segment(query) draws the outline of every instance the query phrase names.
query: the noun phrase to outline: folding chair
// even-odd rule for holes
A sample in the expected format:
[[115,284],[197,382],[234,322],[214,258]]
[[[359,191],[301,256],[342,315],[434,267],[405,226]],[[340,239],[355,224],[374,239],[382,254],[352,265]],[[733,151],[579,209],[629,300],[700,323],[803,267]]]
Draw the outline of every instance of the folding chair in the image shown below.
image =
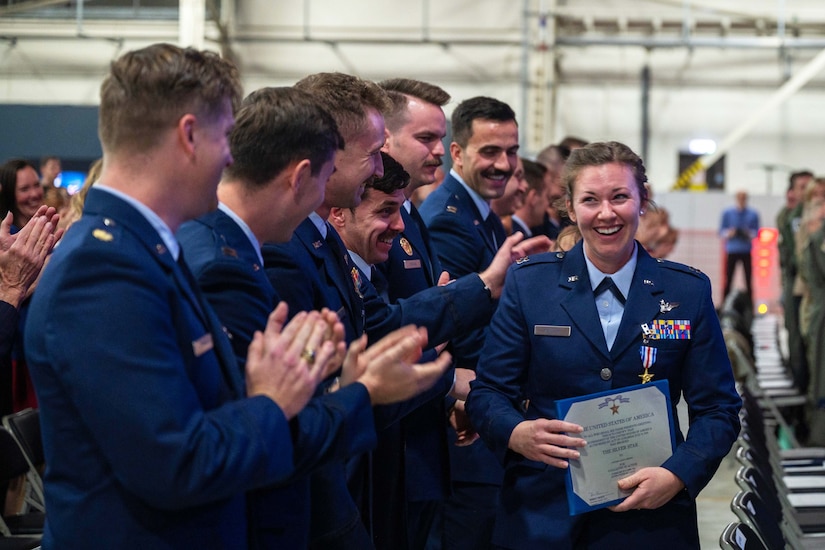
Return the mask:
[[731,509],[740,521],[745,524],[755,533],[766,548],[773,550],[780,550],[785,548],[785,539],[779,524],[761,500],[751,491],[740,491],[733,499],[731,503]]
[[747,524],[740,522],[731,522],[725,529],[720,537],[720,547],[724,550],[769,550],[758,536]]
[[43,449],[39,416],[39,410],[28,408],[3,418],[3,424],[15,440],[22,451],[29,465],[28,480],[31,486],[32,496],[30,500],[30,505],[41,512],[45,512],[44,486],[41,473],[45,465],[45,457]]
[[[42,535],[45,516],[39,512],[0,517],[0,550],[7,548],[33,548],[39,545],[40,535]],[[0,483],[4,484],[25,474],[29,471],[29,466],[19,447],[9,432],[0,428]],[[38,535],[33,537],[17,536],[19,535]],[[32,544],[26,546],[27,542]],[[5,501],[5,494],[2,499]]]

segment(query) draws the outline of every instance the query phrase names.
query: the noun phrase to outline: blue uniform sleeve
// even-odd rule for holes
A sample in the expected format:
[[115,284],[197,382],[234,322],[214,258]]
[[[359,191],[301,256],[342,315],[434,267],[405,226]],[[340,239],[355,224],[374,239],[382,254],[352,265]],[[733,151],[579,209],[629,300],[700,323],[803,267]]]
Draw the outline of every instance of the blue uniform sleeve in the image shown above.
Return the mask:
[[[148,504],[161,509],[177,509],[196,506],[238,494],[238,492],[283,480],[292,473],[292,448],[288,423],[278,405],[264,396],[227,401],[226,387],[213,349],[203,346],[196,352],[194,342],[202,342],[207,330],[196,322],[169,274],[141,253],[122,252],[121,243],[113,243],[103,253],[100,247],[88,246],[59,266],[49,266],[61,271],[38,289],[27,326],[27,347],[30,364],[40,382],[43,400],[50,402],[53,416],[56,410],[65,416],[50,421],[83,432],[83,439],[75,446],[90,445],[77,450],[81,464],[85,453],[101,454],[117,481]],[[56,437],[71,438],[71,433],[57,433]]]
[[514,428],[525,419],[521,409],[526,373],[531,354],[530,339],[522,313],[522,307],[518,284],[511,267],[496,311],[492,319],[476,372],[477,378],[471,384],[471,390],[466,405],[471,421],[481,437],[502,463],[507,455],[509,440]]
[[690,421],[686,440],[678,446],[673,456],[664,463],[663,467],[671,471],[683,481],[691,497],[695,498],[712,477],[738,435],[740,424],[738,414],[741,407],[741,399],[735,389],[733,374],[719,322],[711,298],[711,288],[708,279],[703,276],[701,289],[697,299],[701,300],[698,317],[693,321],[691,328],[691,345],[683,360],[681,374],[682,393],[688,407]]
[[[486,268],[493,256],[480,239],[477,231],[473,231],[450,213],[440,213],[428,220],[428,227],[433,244],[443,268],[454,278],[477,273]],[[456,359],[456,366],[474,370],[478,361],[481,348],[485,340],[486,328],[478,328],[465,332],[451,341],[451,349]]]

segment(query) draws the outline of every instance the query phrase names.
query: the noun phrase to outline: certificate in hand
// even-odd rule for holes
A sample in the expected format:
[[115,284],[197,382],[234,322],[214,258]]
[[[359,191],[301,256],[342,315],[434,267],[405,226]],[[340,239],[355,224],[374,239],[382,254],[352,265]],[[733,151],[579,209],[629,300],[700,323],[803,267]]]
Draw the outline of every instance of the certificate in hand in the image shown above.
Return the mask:
[[660,466],[671,456],[675,447],[674,427],[667,379],[649,383],[557,401],[556,406],[559,419],[581,425],[584,429],[583,433],[567,435],[584,438],[588,445],[579,449],[580,459],[570,459],[566,477],[570,516],[617,504],[631,494],[618,488],[618,480],[628,476],[645,467]]

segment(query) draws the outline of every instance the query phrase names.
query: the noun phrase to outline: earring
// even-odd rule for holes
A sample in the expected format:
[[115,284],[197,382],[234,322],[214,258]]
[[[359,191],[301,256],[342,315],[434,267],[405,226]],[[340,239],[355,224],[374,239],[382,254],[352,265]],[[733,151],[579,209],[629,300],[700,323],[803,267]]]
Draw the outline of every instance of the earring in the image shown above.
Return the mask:
[[643,209],[639,211],[640,215],[644,215],[645,211]]

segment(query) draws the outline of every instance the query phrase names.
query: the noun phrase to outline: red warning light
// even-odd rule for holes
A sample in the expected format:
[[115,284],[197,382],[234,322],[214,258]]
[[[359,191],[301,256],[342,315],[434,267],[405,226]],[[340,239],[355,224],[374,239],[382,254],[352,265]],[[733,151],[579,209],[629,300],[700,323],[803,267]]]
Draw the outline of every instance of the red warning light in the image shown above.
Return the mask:
[[778,230],[774,228],[760,228],[758,232],[757,239],[760,244],[768,245],[776,242],[778,237]]

